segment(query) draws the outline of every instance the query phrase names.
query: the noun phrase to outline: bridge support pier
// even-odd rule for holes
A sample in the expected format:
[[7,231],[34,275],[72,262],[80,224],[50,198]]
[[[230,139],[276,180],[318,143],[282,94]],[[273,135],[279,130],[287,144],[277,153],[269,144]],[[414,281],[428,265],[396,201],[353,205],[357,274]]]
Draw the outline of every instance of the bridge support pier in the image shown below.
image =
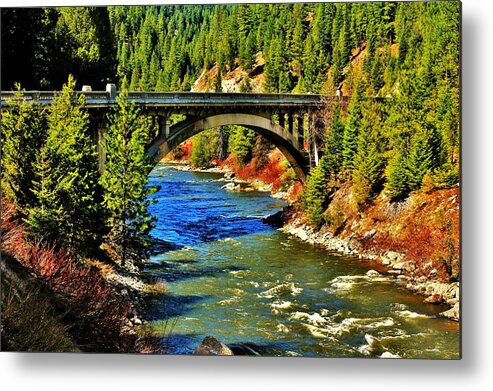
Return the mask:
[[297,125],[298,125],[297,133],[298,139],[298,148],[301,150],[303,150],[304,146],[304,114],[300,114],[298,117]]
[[171,122],[166,116],[158,116],[159,136],[159,137],[163,137],[165,139],[169,138]]
[[290,134],[293,134],[294,127],[293,114],[294,113],[288,113],[288,130]]
[[316,136],[315,121],[311,112],[308,117],[308,123],[307,142],[307,146],[309,158],[309,164],[310,168],[314,167],[314,166],[318,165],[318,153],[316,145]]

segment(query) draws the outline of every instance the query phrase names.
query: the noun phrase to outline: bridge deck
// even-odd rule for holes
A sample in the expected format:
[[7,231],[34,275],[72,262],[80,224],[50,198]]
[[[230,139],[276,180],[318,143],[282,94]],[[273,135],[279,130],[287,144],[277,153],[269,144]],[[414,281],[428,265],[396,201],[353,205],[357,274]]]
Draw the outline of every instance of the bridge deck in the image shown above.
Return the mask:
[[[286,94],[254,93],[211,93],[189,92],[130,92],[127,98],[138,106],[167,107],[202,107],[206,106],[211,107],[215,106],[220,107],[275,107],[298,108],[319,108],[325,99],[322,95],[312,94]],[[116,104],[116,100],[110,96],[109,92],[101,91],[95,91],[91,92],[78,92],[85,96],[87,108],[102,108],[112,106]],[[24,98],[28,101],[37,101],[39,104],[50,105],[57,92],[51,91],[25,91]],[[14,93],[10,91],[0,91],[0,106],[8,106],[7,100],[14,98]],[[341,99],[347,99],[346,96]]]

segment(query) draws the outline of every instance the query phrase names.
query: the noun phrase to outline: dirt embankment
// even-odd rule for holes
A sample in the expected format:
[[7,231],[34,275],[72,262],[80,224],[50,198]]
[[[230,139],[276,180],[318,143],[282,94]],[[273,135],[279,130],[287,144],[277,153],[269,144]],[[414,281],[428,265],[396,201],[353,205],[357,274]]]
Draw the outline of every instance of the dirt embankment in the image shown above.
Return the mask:
[[[137,278],[127,274],[116,273],[111,266],[93,260],[84,262],[76,260],[62,249],[50,244],[30,238],[24,225],[19,220],[14,206],[2,200],[2,213],[0,223],[2,235],[1,241],[2,275],[2,350],[19,351],[67,351],[144,353],[153,352],[157,347],[152,339],[138,338],[134,326],[143,323],[137,316],[137,303],[132,293],[145,292],[146,285]],[[155,284],[147,287],[155,289]]]

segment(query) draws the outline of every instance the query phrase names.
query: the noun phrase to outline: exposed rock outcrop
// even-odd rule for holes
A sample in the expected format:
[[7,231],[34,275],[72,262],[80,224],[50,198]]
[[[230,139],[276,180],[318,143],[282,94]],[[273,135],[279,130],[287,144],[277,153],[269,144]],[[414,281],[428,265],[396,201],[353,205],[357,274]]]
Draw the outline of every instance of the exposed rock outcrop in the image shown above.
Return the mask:
[[230,348],[215,338],[211,336],[204,337],[204,339],[194,352],[194,355],[213,355],[232,356],[233,354]]

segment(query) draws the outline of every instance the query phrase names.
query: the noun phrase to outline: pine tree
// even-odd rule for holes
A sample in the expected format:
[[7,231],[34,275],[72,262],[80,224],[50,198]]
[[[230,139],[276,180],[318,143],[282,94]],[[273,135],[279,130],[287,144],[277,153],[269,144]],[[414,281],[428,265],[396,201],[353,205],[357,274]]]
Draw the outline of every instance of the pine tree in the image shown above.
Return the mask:
[[357,79],[355,88],[353,90],[353,94],[348,108],[349,114],[344,131],[342,146],[343,167],[346,171],[350,171],[354,168],[353,161],[354,156],[358,148],[358,137],[362,119],[362,105],[364,104],[363,97],[363,82],[359,79]]
[[375,135],[375,131],[371,123],[367,121],[363,121],[361,132],[358,137],[357,151],[354,157],[353,182],[353,192],[354,198],[358,206],[363,206],[376,195],[382,180],[382,168],[384,163],[378,147],[378,139]]
[[324,212],[327,205],[328,196],[327,181],[327,171],[326,156],[323,156],[319,165],[311,170],[306,182],[302,197],[302,207],[304,211],[306,211],[309,223],[316,228],[320,228],[324,221]]
[[255,131],[239,126],[232,126],[231,128],[229,140],[228,144],[229,144],[228,150],[231,154],[235,156],[239,164],[242,165],[246,164],[252,157],[252,151],[255,141]]
[[266,68],[266,82],[265,87],[267,92],[278,92],[280,89],[279,82],[281,75],[284,71],[284,63],[282,43],[280,37],[274,37],[270,45],[268,56],[267,55],[265,70]]
[[385,173],[387,181],[385,185],[386,190],[393,200],[401,200],[406,197],[410,190],[409,184],[407,178],[406,161],[406,157],[403,151],[401,151],[394,155],[394,156],[389,162],[386,168]]
[[117,248],[121,265],[126,266],[128,260],[139,261],[146,256],[149,244],[149,233],[153,226],[155,219],[148,211],[148,207],[152,202],[150,197],[158,188],[148,186],[148,174],[152,166],[145,152],[145,147],[149,140],[149,128],[146,118],[140,115],[133,102],[129,104],[126,90],[123,90],[117,98],[117,106],[114,112],[109,117],[109,126],[106,137],[106,156],[105,169],[100,179],[104,190],[104,199],[103,204],[106,210],[108,227],[110,231],[107,238]]
[[300,79],[301,89],[300,87],[300,92],[306,93],[307,92],[312,92],[319,91],[320,85],[319,87],[317,78],[320,71],[321,70],[318,66],[319,54],[315,50],[312,36],[313,35],[309,34],[304,47],[303,56],[302,76]]
[[437,166],[436,155],[433,146],[433,140],[430,133],[423,129],[413,135],[405,164],[407,175],[407,180],[408,186],[411,191],[419,189],[421,186],[422,181],[426,173]]
[[2,176],[2,191],[5,196],[12,200],[20,211],[27,215],[29,208],[35,206],[35,198],[31,190],[36,171],[35,164],[46,135],[46,118],[44,108],[36,102],[27,102],[24,97],[20,85],[17,83],[14,98],[8,102],[10,109],[2,111],[1,138],[2,152],[1,156]]
[[222,80],[221,71],[219,67],[218,68],[217,73],[215,78],[214,89],[215,92],[222,92]]
[[340,170],[343,159],[343,145],[344,125],[340,107],[338,101],[335,101],[333,105],[331,122],[325,136],[325,143],[324,154],[327,167],[327,174],[331,179],[335,179],[339,178]]
[[208,159],[206,149],[207,141],[202,132],[201,133],[192,138],[192,146],[190,154],[190,158],[191,162],[194,167],[198,167],[205,168],[210,166],[210,160]]
[[193,137],[192,140],[191,157],[190,155],[191,161],[193,166],[207,168],[211,166],[213,159],[217,157],[217,153],[219,149],[219,140],[218,131],[215,129],[209,129],[198,134]]
[[37,206],[31,209],[27,221],[34,233],[47,239],[61,243],[76,256],[91,252],[96,242],[96,233],[99,228],[98,168],[96,148],[89,135],[89,117],[84,108],[84,96],[74,93],[75,81],[70,75],[67,83],[53,101],[48,114],[48,129],[47,136],[36,163],[37,172],[32,192],[37,196]]

